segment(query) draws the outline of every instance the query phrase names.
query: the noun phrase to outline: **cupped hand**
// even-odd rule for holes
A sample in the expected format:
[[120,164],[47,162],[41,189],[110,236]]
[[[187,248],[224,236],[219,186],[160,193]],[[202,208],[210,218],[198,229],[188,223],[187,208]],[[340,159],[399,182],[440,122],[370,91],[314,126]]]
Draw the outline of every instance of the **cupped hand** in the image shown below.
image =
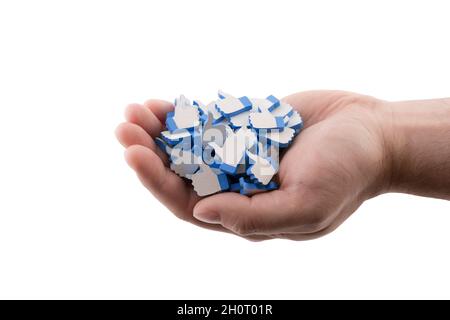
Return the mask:
[[281,159],[278,177],[280,188],[274,191],[257,194],[250,197],[230,192],[221,193],[203,198],[197,196],[189,181],[185,181],[169,169],[167,156],[156,145],[154,140],[164,128],[166,114],[174,108],[171,103],[158,100],[150,100],[143,105],[133,104],[126,108],[125,116],[127,121],[119,125],[116,131],[117,138],[126,149],[125,158],[146,188],[179,218],[213,230],[230,232],[252,240],[261,240],[275,238],[286,238],[294,240],[305,240],[315,238],[331,232],[359,207],[363,201],[384,191],[389,181],[390,160],[383,127],[384,121],[383,102],[374,98],[353,93],[338,91],[309,91],[291,95],[283,99],[299,111],[304,121],[304,128]]

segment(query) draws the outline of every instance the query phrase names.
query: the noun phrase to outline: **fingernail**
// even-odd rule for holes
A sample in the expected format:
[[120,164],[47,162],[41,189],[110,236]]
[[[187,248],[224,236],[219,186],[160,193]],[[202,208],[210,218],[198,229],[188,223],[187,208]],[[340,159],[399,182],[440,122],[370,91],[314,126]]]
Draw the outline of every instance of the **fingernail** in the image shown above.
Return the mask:
[[220,224],[220,216],[217,212],[211,211],[194,211],[193,216],[198,220],[206,223],[215,224]]

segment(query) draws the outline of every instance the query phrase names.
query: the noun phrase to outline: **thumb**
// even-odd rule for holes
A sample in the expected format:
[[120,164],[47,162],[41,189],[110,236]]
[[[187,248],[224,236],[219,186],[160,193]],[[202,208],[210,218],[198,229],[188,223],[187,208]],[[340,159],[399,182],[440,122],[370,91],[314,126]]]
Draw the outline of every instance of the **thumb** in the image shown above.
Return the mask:
[[227,229],[237,234],[244,236],[259,234],[268,234],[280,232],[292,226],[296,213],[293,206],[289,206],[289,195],[285,192],[278,190],[259,194],[249,197],[236,193],[222,193],[205,198],[199,201],[194,208],[193,213],[194,217],[200,221],[212,224],[220,224]]

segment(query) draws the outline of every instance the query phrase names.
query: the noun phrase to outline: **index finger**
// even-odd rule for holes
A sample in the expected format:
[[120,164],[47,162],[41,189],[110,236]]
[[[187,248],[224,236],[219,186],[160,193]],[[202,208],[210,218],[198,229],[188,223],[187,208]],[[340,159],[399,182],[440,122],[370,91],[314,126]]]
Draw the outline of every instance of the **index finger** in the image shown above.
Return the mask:
[[144,107],[148,109],[153,112],[153,113],[161,123],[164,127],[166,118],[168,112],[170,112],[174,110],[174,105],[170,102],[164,100],[152,99],[150,100],[149,100],[144,103]]

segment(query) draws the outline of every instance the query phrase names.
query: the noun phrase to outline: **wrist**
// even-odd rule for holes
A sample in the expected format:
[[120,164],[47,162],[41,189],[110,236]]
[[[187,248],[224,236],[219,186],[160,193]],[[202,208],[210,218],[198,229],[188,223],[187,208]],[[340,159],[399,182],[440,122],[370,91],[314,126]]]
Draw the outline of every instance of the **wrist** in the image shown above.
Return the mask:
[[386,170],[385,179],[382,192],[402,192],[430,196],[442,197],[443,192],[449,194],[450,166],[450,99],[394,102],[382,102],[380,108],[383,143],[385,147]]
[[375,127],[373,130],[376,134],[380,152],[379,158],[377,160],[379,165],[372,183],[369,187],[369,197],[373,197],[385,193],[391,192],[395,183],[395,178],[392,173],[396,172],[395,167],[397,162],[395,149],[397,151],[396,141],[399,137],[396,137],[394,129],[393,110],[391,103],[383,100],[375,100],[375,102],[368,104],[372,119]]

